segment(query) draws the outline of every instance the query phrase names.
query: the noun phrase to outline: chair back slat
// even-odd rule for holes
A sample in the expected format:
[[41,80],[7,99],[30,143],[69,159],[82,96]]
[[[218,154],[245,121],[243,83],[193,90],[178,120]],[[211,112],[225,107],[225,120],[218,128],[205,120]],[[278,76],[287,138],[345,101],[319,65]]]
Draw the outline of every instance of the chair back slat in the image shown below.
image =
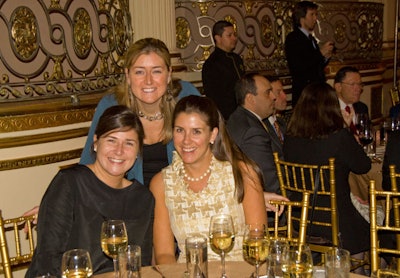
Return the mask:
[[[273,234],[270,235],[270,239],[279,239],[291,243],[291,242],[295,243],[304,244],[306,241],[306,237],[307,221],[309,201],[310,195],[306,192],[303,197],[301,202],[287,201],[270,200],[269,203],[275,206],[274,221],[274,228],[269,228],[269,232]],[[284,211],[286,220],[284,225],[280,225],[279,206],[284,206]],[[293,208],[298,208],[301,212],[300,218],[292,216]],[[293,225],[296,221],[298,223],[299,229],[298,233],[295,232]]]
[[[13,269],[18,269],[18,267],[23,266],[30,262],[31,262],[35,247],[34,232],[32,221],[35,219],[36,215],[24,216],[8,219],[4,219],[0,209],[0,237],[1,259],[1,265],[0,274],[4,274],[5,278],[11,278],[13,277],[12,273]],[[13,237],[13,241],[7,239],[7,233],[9,237]],[[24,228],[26,224],[27,232],[25,236]],[[25,242],[25,237],[28,241]],[[20,237],[22,233],[24,236]]]
[[[400,178],[400,173],[396,173],[396,169],[394,165],[390,165],[389,168],[391,184],[391,191],[377,190],[374,179],[370,181],[369,195],[370,199],[370,231],[371,253],[371,272],[374,272],[378,270],[380,265],[379,260],[380,254],[390,254],[396,256],[396,260],[397,272],[400,272],[400,226],[399,203],[400,192],[398,191],[397,182],[397,178]],[[380,245],[379,236],[381,231],[392,234],[396,241],[396,245],[391,248]],[[377,219],[377,201],[382,199],[385,199],[385,218],[382,225],[378,224]]]

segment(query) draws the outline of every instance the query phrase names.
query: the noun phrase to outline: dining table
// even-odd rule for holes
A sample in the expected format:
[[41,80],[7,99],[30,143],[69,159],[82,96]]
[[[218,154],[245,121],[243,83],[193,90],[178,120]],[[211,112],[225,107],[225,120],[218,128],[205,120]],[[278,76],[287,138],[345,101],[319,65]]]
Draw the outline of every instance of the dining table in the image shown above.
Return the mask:
[[[177,263],[175,264],[168,264],[153,266],[147,266],[141,268],[141,278],[187,278],[184,273],[186,269],[186,263]],[[232,278],[249,278],[254,271],[254,266],[249,264],[244,261],[226,261],[226,271],[227,277]],[[221,261],[208,261],[208,278],[217,278],[221,277]],[[103,273],[103,274],[95,275],[92,277],[99,278],[114,278],[114,272]],[[266,264],[263,264],[260,268],[260,275],[264,275],[266,272]],[[350,278],[364,278],[368,276],[366,276],[350,273]],[[314,268],[320,270],[321,267]],[[317,275],[313,275],[313,277],[318,277]]]

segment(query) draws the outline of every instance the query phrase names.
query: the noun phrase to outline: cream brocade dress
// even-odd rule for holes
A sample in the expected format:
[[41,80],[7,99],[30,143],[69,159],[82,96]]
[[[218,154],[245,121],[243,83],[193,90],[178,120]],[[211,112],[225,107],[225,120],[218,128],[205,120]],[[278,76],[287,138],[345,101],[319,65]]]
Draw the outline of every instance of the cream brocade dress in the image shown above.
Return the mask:
[[[245,219],[242,204],[237,202],[235,191],[235,184],[233,176],[232,167],[229,162],[224,162],[217,160],[213,155],[211,165],[211,173],[209,177],[207,186],[201,191],[197,193],[193,192],[188,186],[183,177],[182,171],[183,163],[178,154],[174,150],[172,163],[167,167],[162,170],[163,177],[165,185],[165,201],[168,209],[171,226],[181,252],[179,257],[178,262],[186,262],[185,253],[185,240],[188,234],[195,233],[199,233],[204,235],[208,239],[210,219],[213,215],[222,213],[231,215],[233,219],[235,232],[235,244],[233,248],[226,256],[227,261],[243,261],[242,248],[242,242],[245,225]],[[209,240],[208,241],[208,260],[220,260],[220,256],[211,250]]]

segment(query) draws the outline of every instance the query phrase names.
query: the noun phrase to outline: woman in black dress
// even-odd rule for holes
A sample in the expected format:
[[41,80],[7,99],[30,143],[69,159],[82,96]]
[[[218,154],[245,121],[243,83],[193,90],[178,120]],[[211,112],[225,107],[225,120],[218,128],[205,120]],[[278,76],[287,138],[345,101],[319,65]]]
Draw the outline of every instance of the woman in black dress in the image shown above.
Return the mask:
[[[345,126],[336,93],[331,86],[325,83],[315,83],[309,85],[304,89],[296,106],[288,126],[283,148],[285,160],[291,162],[306,164],[326,165],[331,157],[335,157],[335,170],[339,229],[343,248],[350,251],[352,257],[362,258],[364,252],[370,249],[369,223],[365,221],[353,205],[350,196],[350,188],[348,180],[350,171],[359,174],[367,173],[371,167],[371,162],[350,131]],[[331,238],[330,228],[313,228],[313,235]],[[321,197],[318,202],[324,202]],[[291,199],[297,198],[294,195]]]

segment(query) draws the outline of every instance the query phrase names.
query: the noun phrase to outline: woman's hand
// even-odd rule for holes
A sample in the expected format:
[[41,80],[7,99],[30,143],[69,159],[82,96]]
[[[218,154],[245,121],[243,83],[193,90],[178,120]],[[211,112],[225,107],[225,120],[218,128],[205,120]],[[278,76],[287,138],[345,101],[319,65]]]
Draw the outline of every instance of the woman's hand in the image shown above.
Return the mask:
[[[34,206],[33,208],[25,212],[23,215],[24,216],[36,215],[36,216],[32,222],[35,226],[37,223],[39,210],[39,206]],[[27,233],[28,231],[28,227],[26,223],[24,227],[24,232]]]
[[[286,201],[290,201],[289,199],[283,196],[279,195],[275,193],[268,192],[264,192],[264,198],[266,206],[266,210],[268,211],[272,211],[276,212],[276,207],[270,204],[269,203],[270,200]],[[278,214],[281,215],[284,209],[284,206],[280,206]]]

